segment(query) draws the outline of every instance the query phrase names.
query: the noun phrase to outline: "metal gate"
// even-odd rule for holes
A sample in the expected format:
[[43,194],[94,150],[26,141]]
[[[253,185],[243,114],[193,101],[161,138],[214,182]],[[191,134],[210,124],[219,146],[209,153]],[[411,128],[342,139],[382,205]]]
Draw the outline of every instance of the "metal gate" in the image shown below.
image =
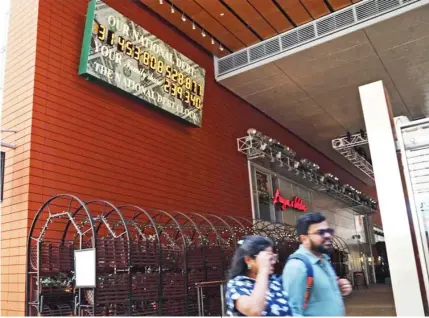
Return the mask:
[[[199,308],[199,293],[197,288],[201,283],[224,280],[238,241],[245,235],[257,234],[271,237],[276,243],[281,262],[277,266],[276,271],[281,272],[285,259],[299,246],[294,227],[288,225],[225,215],[185,213],[177,211],[145,210],[136,206],[116,206],[106,201],[94,201],[84,202],[75,196],[66,194],[52,197],[38,210],[31,226],[28,239],[27,265],[26,316],[65,316],[69,315],[90,316],[175,316],[220,315],[222,311],[221,294],[217,288],[209,293],[209,297],[203,295],[203,299],[210,299],[211,306],[207,304]],[[75,283],[74,251],[89,248],[96,249],[96,288],[76,288]],[[348,248],[339,238],[335,238],[334,264],[343,264],[343,255],[348,253]],[[342,277],[341,268],[336,273]]]

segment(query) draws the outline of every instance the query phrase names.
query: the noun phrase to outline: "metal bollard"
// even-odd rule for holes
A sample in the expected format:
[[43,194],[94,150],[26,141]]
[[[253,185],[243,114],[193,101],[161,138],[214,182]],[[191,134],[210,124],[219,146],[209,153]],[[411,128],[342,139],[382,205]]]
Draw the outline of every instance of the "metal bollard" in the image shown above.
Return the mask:
[[221,303],[222,309],[221,314],[222,316],[226,316],[225,310],[224,295],[224,287],[223,282],[220,286],[221,299]]

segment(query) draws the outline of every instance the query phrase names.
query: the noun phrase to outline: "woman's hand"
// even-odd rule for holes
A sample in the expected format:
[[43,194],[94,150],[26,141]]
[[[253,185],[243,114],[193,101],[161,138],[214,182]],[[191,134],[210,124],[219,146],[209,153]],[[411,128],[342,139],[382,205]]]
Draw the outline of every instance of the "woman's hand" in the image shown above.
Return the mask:
[[270,273],[271,268],[273,263],[274,256],[272,252],[262,251],[256,257],[256,262],[258,266],[259,271],[261,271],[265,274],[266,273]]
[[255,259],[257,264],[258,270],[255,283],[254,288],[250,296],[241,296],[236,302],[236,307],[238,311],[247,316],[261,316],[261,312],[265,310],[266,302],[266,293],[268,289],[269,285],[269,277],[274,259],[274,256],[272,252],[262,251],[257,255]]

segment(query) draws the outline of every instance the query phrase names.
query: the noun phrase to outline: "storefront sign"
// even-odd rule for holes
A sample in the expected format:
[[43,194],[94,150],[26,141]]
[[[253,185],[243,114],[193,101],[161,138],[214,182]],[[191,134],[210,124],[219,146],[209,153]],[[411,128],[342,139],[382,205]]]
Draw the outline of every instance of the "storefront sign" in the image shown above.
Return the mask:
[[107,83],[113,86],[197,126],[201,127],[205,84],[205,70],[194,62],[147,31],[100,0],[91,0],[88,6],[87,16],[81,58],[78,74]]
[[297,196],[296,196],[291,200],[284,198],[280,196],[280,192],[278,188],[273,198],[273,203],[275,204],[279,203],[281,204],[281,208],[284,212],[284,210],[289,207],[295,209],[299,211],[303,211],[303,212],[307,211],[307,207],[303,200]]

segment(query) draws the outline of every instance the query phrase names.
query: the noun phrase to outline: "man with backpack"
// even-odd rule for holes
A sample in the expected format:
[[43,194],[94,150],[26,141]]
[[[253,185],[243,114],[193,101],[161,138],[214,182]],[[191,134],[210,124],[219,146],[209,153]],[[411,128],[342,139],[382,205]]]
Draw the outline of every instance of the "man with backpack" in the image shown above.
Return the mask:
[[296,228],[299,239],[302,243],[297,251],[290,256],[283,271],[283,286],[284,290],[289,296],[289,304],[292,309],[294,316],[345,316],[345,312],[344,303],[342,297],[350,294],[352,290],[350,282],[346,279],[338,279],[334,270],[329,262],[329,255],[333,248],[332,241],[334,230],[330,228],[326,219],[321,213],[308,213],[298,218]]

